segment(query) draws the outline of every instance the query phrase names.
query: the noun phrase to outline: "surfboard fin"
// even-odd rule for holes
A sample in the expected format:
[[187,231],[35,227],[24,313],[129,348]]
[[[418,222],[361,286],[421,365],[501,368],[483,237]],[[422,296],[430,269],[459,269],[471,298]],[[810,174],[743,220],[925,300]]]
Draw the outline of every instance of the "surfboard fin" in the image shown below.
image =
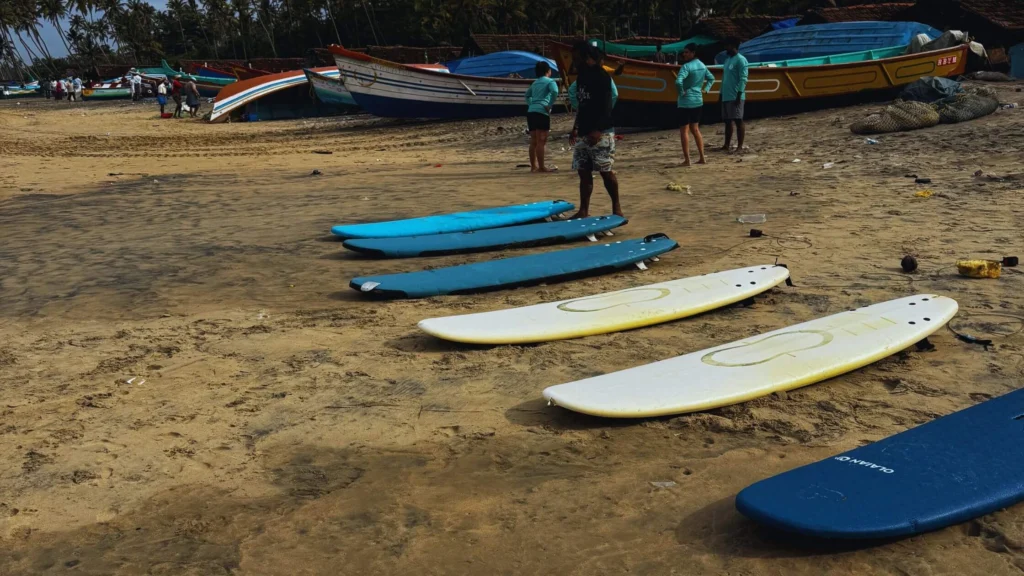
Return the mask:
[[363,283],[360,287],[360,292],[369,292],[381,284],[377,282],[368,281]]
[[595,235],[593,234],[589,234],[585,237],[590,241],[593,242],[597,242],[597,239]]
[[637,261],[636,264],[637,268],[641,270],[646,270],[648,269],[644,261]]

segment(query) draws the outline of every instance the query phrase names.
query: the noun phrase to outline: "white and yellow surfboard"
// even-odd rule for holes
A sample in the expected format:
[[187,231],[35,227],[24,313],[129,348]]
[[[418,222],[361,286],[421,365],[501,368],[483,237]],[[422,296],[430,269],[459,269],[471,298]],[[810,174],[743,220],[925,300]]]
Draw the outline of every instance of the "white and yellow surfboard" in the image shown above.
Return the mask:
[[547,388],[542,394],[551,404],[590,415],[617,418],[635,418],[679,414],[721,407],[819,382],[864,366],[909,347],[940,329],[956,314],[959,305],[952,299],[931,294],[923,294],[889,301],[815,320],[712,348],[634,368]]
[[691,316],[747,299],[782,283],[790,276],[786,267],[767,264],[692,277],[570,300],[496,311],[428,319],[419,322],[419,327],[427,333],[443,339],[474,344],[523,344],[581,337],[643,327]]

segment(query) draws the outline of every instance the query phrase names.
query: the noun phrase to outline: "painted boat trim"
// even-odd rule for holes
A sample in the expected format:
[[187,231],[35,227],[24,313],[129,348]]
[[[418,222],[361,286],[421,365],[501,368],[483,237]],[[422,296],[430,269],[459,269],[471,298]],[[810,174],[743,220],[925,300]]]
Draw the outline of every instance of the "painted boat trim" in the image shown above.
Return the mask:
[[[863,91],[890,89],[907,84],[923,76],[955,76],[964,72],[967,56],[967,44],[944,49],[900,56],[812,66],[799,66],[800,60],[788,61],[786,66],[772,66],[767,63],[750,66],[747,93],[749,102],[791,101],[853,94]],[[677,97],[673,82],[667,82],[670,75],[673,81],[679,70],[679,65],[660,64],[607,55],[606,68],[624,62],[625,68],[621,76],[616,76],[620,102],[640,104],[675,105]],[[571,58],[571,46],[551,41],[551,47],[560,66],[568,71]],[[708,66],[716,78],[705,104],[718,102],[722,66]],[[566,85],[575,80],[575,75],[565,74],[563,81]],[[842,55],[832,55],[831,59],[841,59]]]
[[[305,72],[301,69],[239,81],[224,87],[217,94],[210,120],[211,123],[226,120],[230,112],[266,95],[308,82]],[[336,78],[340,77],[340,71],[334,67],[322,67],[310,69],[314,72],[330,78]]]

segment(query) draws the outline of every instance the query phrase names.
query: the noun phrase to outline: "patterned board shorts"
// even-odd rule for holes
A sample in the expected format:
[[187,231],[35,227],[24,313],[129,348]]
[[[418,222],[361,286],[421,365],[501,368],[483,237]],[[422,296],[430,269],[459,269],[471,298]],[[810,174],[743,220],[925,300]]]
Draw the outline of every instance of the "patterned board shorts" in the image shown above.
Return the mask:
[[610,172],[614,161],[615,147],[615,138],[613,132],[602,133],[600,140],[593,147],[587,142],[586,137],[581,135],[574,148],[572,170],[577,171],[587,171]]

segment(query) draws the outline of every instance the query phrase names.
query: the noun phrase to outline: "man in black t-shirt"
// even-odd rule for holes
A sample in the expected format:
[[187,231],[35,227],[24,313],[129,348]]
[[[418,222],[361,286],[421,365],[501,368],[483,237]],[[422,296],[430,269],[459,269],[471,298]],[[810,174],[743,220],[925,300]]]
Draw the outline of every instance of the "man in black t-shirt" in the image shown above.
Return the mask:
[[578,73],[574,88],[569,96],[577,101],[577,112],[570,142],[573,147],[573,169],[578,172],[580,180],[580,209],[572,218],[588,217],[593,187],[593,170],[599,172],[612,202],[612,210],[615,215],[623,216],[619,198],[618,182],[612,167],[614,161],[615,145],[614,125],[612,111],[618,92],[611,78],[601,65],[603,55],[596,47],[586,43],[578,43],[574,48],[574,66]]

